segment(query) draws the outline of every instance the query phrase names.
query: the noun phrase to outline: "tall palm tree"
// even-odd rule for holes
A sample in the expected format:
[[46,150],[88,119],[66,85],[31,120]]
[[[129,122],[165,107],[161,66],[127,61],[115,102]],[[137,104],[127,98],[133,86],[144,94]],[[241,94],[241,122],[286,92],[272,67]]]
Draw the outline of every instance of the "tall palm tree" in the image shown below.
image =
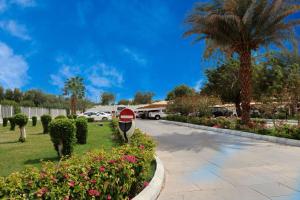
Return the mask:
[[252,86],[251,79],[252,70],[251,61],[252,51],[256,51],[259,47],[274,44],[282,48],[285,41],[290,40],[295,37],[294,27],[300,24],[300,19],[293,19],[287,20],[287,17],[299,11],[300,7],[299,3],[292,3],[296,0],[212,0],[209,2],[196,4],[192,13],[186,18],[186,23],[190,25],[189,31],[185,32],[185,36],[197,35],[195,41],[205,40],[207,45],[207,50],[213,50],[220,49],[228,54],[228,52],[239,54],[240,64],[239,74],[241,85],[242,119],[244,123],[249,123],[250,119],[250,106]]
[[78,77],[73,77],[68,79],[65,83],[63,91],[64,91],[64,95],[68,95],[70,96],[70,100],[71,114],[76,114],[77,102],[77,100],[83,98],[85,95],[85,87],[83,82],[83,78],[76,76]]

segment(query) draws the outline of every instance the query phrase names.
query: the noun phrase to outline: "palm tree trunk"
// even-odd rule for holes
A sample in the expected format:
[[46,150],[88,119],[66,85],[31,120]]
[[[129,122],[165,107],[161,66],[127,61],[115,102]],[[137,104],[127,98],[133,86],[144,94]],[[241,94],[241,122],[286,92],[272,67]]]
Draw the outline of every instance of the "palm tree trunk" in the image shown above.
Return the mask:
[[70,100],[71,112],[72,115],[76,114],[76,97],[73,95],[72,95]]
[[239,53],[240,58],[240,74],[241,94],[241,103],[242,111],[241,116],[242,122],[247,125],[250,121],[250,107],[252,88],[252,82],[251,84],[252,77],[251,58],[251,50],[244,50]]

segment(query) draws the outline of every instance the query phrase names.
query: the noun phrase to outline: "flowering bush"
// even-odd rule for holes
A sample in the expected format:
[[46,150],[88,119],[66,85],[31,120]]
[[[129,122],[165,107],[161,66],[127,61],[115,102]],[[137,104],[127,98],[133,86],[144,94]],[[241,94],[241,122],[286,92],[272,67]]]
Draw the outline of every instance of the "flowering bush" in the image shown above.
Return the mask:
[[84,156],[73,156],[67,160],[61,161],[58,165],[52,162],[47,162],[43,163],[41,169],[33,168],[28,168],[21,172],[14,173],[4,178],[0,178],[0,199],[83,199],[99,199],[103,200],[116,199],[131,199],[139,192],[148,185],[147,178],[147,174],[149,171],[151,162],[154,158],[154,149],[155,145],[152,139],[139,131],[136,131],[132,139],[132,143],[115,148],[108,152],[101,150],[86,153]]

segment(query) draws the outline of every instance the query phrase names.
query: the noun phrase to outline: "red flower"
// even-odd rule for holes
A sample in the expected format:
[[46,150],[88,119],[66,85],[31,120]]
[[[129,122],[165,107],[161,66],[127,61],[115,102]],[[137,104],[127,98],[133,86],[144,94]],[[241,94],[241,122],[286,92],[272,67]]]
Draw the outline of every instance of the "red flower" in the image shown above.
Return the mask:
[[102,165],[99,169],[100,172],[104,172],[105,171],[105,167],[103,166]]
[[111,164],[113,164],[117,161],[113,160],[110,160],[109,163]]
[[135,156],[129,155],[125,155],[124,154],[123,159],[129,161],[127,162],[136,163],[137,161],[137,160]]
[[145,181],[143,184],[144,188],[148,186],[149,184],[149,183]]
[[93,184],[95,184],[97,181],[93,179],[94,180],[89,181]]
[[44,187],[42,188],[37,191],[37,195],[38,197],[42,197],[44,194],[48,192],[48,188]]
[[107,195],[107,200],[111,200],[111,196],[109,195]]
[[71,187],[74,187],[75,186],[75,182],[73,181],[71,181],[67,184]]
[[143,150],[145,149],[144,145],[140,145],[139,147],[142,151]]
[[98,190],[90,189],[89,191],[88,189],[88,194],[91,196],[100,196],[100,192]]

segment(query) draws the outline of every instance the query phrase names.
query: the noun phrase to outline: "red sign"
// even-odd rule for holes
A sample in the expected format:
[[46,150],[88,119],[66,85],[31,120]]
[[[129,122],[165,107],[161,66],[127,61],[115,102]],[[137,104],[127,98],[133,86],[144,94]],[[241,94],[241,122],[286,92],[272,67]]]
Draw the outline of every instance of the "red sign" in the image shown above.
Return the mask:
[[127,108],[123,109],[120,113],[119,118],[120,122],[130,122],[135,119],[135,115],[134,111],[133,111],[130,109]]

